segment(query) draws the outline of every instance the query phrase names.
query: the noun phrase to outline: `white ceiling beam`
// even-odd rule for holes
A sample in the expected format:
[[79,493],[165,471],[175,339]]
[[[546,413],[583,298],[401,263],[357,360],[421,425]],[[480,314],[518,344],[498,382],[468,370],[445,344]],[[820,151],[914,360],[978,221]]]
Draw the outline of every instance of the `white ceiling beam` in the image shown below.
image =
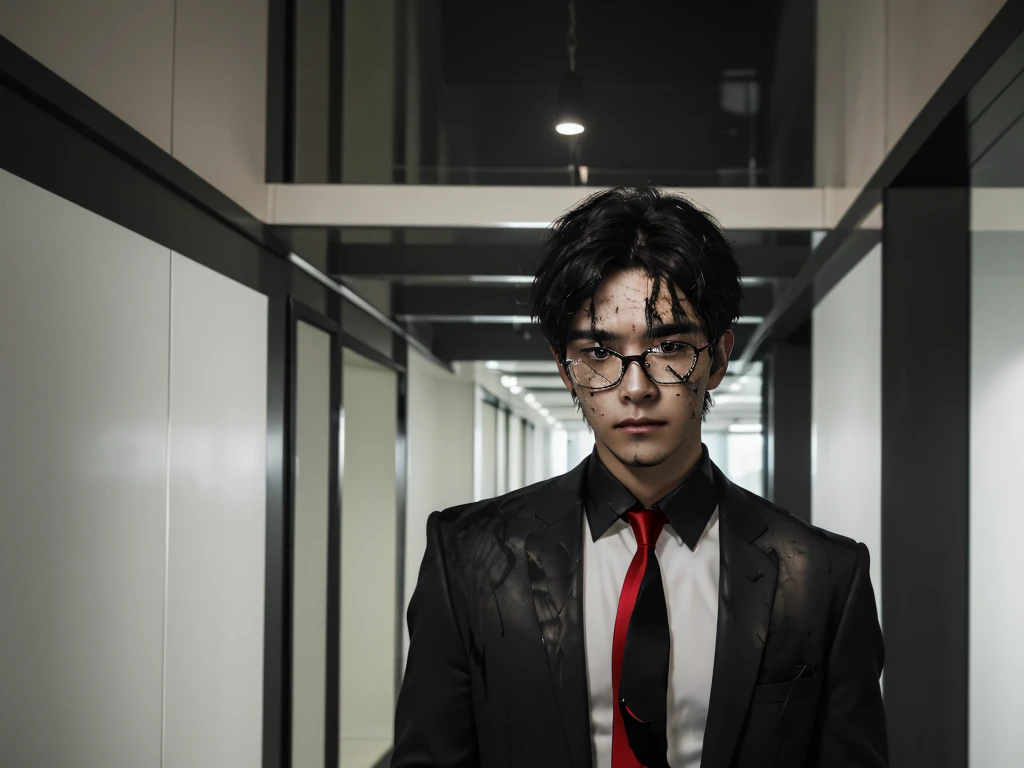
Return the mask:
[[[496,187],[462,186],[268,184],[268,223],[283,226],[367,227],[403,227],[542,228],[598,188],[580,187]],[[713,213],[726,229],[805,230],[827,230],[836,226],[861,190],[850,188],[716,188],[668,189],[686,195],[701,207]],[[972,188],[972,229],[976,231],[1024,231],[1024,218],[1019,214],[1024,204],[1024,188]],[[873,210],[859,225],[865,228],[881,228],[881,210]]]
[[[544,228],[556,218],[599,189],[591,187],[463,186],[419,185],[269,184],[268,189],[268,223],[283,226],[366,227]],[[665,191],[684,194],[700,207],[712,213],[727,230],[810,230],[827,228],[826,190],[817,188],[748,188],[710,187],[680,189],[670,188]]]

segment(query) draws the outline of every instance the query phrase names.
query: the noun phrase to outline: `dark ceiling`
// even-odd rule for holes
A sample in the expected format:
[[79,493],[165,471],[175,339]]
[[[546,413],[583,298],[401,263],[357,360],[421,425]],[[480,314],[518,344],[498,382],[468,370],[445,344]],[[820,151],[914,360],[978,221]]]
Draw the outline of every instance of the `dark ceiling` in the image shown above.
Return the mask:
[[[752,152],[760,171],[758,185],[810,185],[813,111],[813,1],[778,0],[708,3],[669,0],[638,2],[577,2],[577,69],[584,81],[588,111],[587,132],[579,139],[579,163],[590,167],[592,185],[650,182],[678,186],[747,185],[746,169]],[[566,47],[567,3],[535,0],[513,3],[482,3],[465,0],[444,0],[441,11],[439,112],[445,125],[443,156],[451,170],[446,176],[449,183],[566,183],[557,171],[575,158],[572,141],[553,132],[557,85],[569,65]],[[760,107],[753,119],[722,109],[723,72],[749,69],[760,91]]]
[[[577,68],[589,85],[628,87],[661,86],[696,88],[716,88],[723,69],[754,68],[770,82],[777,30],[783,0],[744,0],[740,2],[699,3],[675,0],[616,2],[580,2],[576,3]],[[548,0],[523,0],[519,2],[482,3],[477,0],[445,0],[442,4],[443,78],[452,86],[530,86],[553,87],[567,66],[566,39],[568,20],[567,3]]]

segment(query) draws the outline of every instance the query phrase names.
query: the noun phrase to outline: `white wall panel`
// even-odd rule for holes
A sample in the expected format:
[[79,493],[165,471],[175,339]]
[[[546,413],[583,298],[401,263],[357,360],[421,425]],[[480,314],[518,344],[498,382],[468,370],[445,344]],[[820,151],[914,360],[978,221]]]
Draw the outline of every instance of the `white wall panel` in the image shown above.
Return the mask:
[[552,429],[544,429],[538,428],[536,437],[535,438],[534,469],[536,481],[547,479],[554,476],[553,458],[551,449],[552,445],[551,437],[552,433]]
[[497,495],[497,445],[499,410],[496,406],[482,401],[480,408],[480,439],[481,454],[479,463],[480,469],[479,489],[481,499],[491,498]]
[[528,421],[524,426],[524,485],[531,485],[541,479],[538,469],[540,465],[539,449],[540,445],[537,438],[541,430]]
[[0,33],[71,84],[140,132],[164,150],[171,149],[172,75],[175,0],[106,0],[102,2],[82,2],[78,0],[3,0],[0,4]]
[[1024,519],[1019,482],[1024,466],[1024,338],[1020,335],[1024,324],[1024,233],[975,233],[972,248],[972,300],[970,442],[970,509],[969,764],[975,768],[1024,765],[1024,741],[1020,737],[1020,715],[1024,710],[1024,658],[1020,651],[1024,628],[1018,584],[1021,542],[1024,538]]
[[0,170],[0,253],[4,254],[0,294],[0,483],[3,492],[0,572],[0,764],[12,766],[154,767],[160,764],[161,693],[166,502],[166,468],[170,254],[168,250]]
[[[426,519],[432,511],[471,501],[473,493],[474,398],[475,386],[473,382],[450,374],[410,348],[408,364],[408,474],[405,564],[405,600],[407,605],[415,586],[426,543]],[[405,625],[403,632],[403,649],[408,646],[408,629]]]
[[176,0],[176,22],[174,71],[173,155],[260,220],[266,217],[265,151],[268,1],[262,0]]
[[818,0],[817,82],[815,154],[817,184],[860,189],[1001,8],[1006,0]]
[[343,393],[345,405],[345,444],[341,538],[342,585],[341,604],[341,763],[344,768],[371,768],[392,745],[395,700],[396,626],[393,618],[397,609],[397,502],[396,491],[397,379],[396,373],[346,349],[343,362]]
[[881,590],[881,315],[882,259],[881,247],[876,247],[815,307],[812,324],[812,523],[867,544],[871,555],[871,579],[879,602]]
[[506,410],[499,410],[496,423],[496,494],[500,496],[509,492],[509,423],[512,417]]
[[172,274],[171,393],[168,583],[167,588],[164,768],[257,768],[261,765],[267,412],[267,299],[263,296],[174,253]]
[[196,172],[259,219],[266,218],[265,154],[268,0],[107,0],[101,3],[84,3],[71,0],[6,0],[0,4],[0,33]]
[[507,458],[508,490],[517,490],[525,485],[524,444],[524,424],[521,418],[513,414],[509,419],[508,426],[508,454]]
[[888,92],[886,132],[889,150],[895,145],[910,124],[978,38],[1004,4],[1006,0],[887,0],[887,76]]

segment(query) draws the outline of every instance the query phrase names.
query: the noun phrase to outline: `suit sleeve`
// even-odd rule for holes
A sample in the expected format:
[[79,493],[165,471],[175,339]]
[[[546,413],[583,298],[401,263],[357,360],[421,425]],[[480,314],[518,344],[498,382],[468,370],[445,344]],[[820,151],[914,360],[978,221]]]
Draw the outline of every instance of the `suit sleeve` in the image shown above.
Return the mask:
[[884,656],[884,647],[869,572],[869,555],[866,545],[859,544],[852,578],[839,621],[829,659],[825,682],[824,705],[817,737],[816,759],[810,763],[818,768],[883,768],[888,765],[887,735],[880,685]]
[[397,703],[392,768],[465,767],[478,765],[477,746],[467,653],[456,622],[449,586],[438,512],[433,512],[427,522],[427,544],[417,583],[408,611],[410,643],[405,673]]

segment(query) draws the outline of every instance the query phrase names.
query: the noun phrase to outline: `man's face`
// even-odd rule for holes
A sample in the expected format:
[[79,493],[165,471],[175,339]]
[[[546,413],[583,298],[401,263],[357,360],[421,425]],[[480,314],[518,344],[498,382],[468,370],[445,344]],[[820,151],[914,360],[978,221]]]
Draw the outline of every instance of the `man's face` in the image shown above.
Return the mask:
[[[576,391],[586,419],[595,433],[596,440],[624,465],[635,467],[653,467],[699,449],[701,438],[701,416],[705,392],[721,384],[734,341],[731,331],[726,332],[714,350],[706,349],[698,354],[696,364],[686,383],[656,384],[635,364],[630,364],[618,386],[595,391],[573,384],[562,365],[562,378],[568,389]],[[676,342],[686,342],[699,349],[711,342],[689,299],[675,287],[662,285],[653,307],[653,323],[649,322],[647,308],[655,282],[641,270],[633,269],[611,273],[600,283],[592,304],[586,301],[571,319],[565,358],[580,361],[574,368],[591,372],[594,360],[607,360],[609,349],[624,355],[637,355],[653,347],[665,352],[661,360],[673,359],[672,366],[659,361],[654,354],[648,356],[652,372],[660,370],[659,380],[677,378],[689,372],[692,352]],[[672,289],[679,301],[673,314]],[[682,361],[679,350],[687,350]]]

